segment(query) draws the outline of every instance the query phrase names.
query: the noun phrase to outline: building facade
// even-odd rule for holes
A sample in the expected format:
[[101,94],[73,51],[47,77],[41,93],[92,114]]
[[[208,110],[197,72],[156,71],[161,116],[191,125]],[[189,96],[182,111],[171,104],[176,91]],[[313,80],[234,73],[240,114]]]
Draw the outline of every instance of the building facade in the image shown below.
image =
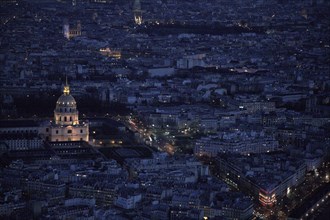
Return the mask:
[[50,126],[48,130],[48,140],[57,142],[58,141],[84,141],[88,142],[89,138],[89,126],[88,122],[84,121],[79,121],[79,111],[78,113],[76,102],[72,95],[70,95],[70,87],[66,84],[63,90],[63,94],[59,98],[56,103],[56,107],[54,111],[54,122]]

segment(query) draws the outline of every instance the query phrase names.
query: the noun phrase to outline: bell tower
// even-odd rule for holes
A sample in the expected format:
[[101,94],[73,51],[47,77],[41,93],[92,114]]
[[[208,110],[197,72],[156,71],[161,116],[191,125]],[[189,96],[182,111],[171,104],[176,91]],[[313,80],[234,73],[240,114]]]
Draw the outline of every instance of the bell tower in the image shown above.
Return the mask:
[[133,9],[134,17],[135,24],[140,25],[142,24],[142,13],[140,0],[135,0],[133,5]]

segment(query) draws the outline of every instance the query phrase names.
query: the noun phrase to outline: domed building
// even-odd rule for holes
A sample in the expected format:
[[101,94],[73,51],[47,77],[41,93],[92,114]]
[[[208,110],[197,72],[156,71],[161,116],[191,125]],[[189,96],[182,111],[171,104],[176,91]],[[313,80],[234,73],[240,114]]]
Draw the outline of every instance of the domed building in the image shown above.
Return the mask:
[[66,83],[63,90],[63,94],[59,97],[56,103],[56,107],[54,111],[54,121],[51,125],[49,129],[49,141],[84,141],[88,142],[89,138],[89,127],[88,122],[79,121],[79,116],[75,99],[70,93],[70,86]]

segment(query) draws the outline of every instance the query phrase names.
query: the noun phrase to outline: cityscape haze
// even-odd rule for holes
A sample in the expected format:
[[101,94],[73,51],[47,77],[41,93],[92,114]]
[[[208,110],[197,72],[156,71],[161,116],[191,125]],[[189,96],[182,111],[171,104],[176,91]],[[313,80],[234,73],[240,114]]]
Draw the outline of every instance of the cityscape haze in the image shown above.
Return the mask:
[[0,219],[4,219],[155,220],[175,220],[194,219],[198,220],[317,219],[329,219],[330,212],[330,1],[324,0],[113,0],[1,0],[0,6]]

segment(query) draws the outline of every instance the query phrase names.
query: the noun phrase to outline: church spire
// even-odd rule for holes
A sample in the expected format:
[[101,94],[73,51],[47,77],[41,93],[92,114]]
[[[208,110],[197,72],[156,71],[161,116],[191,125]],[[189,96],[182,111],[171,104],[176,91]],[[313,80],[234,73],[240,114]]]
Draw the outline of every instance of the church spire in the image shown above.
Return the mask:
[[69,95],[70,93],[70,88],[68,84],[67,75],[66,78],[66,83],[63,90],[64,95]]

